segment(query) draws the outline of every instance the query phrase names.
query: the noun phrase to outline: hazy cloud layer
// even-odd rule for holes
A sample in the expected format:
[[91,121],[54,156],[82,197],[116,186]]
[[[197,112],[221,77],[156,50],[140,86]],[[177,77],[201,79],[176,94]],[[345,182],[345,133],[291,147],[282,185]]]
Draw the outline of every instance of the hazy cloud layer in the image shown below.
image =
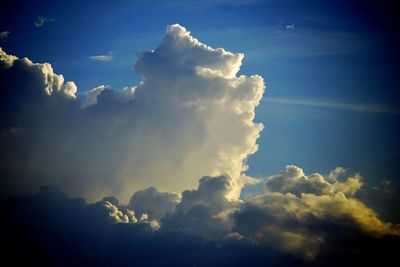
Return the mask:
[[25,58],[20,60],[1,51],[1,67],[0,82],[5,88],[1,93],[1,108],[2,114],[0,142],[1,146],[0,172],[3,194],[37,189],[41,184],[55,185],[74,195],[86,197],[95,201],[106,195],[116,195],[126,203],[132,192],[152,185],[162,190],[179,192],[196,186],[198,178],[207,175],[227,174],[233,178],[233,185],[229,193],[231,197],[237,197],[245,180],[242,176],[247,167],[244,160],[257,150],[256,141],[263,126],[253,122],[256,107],[261,99],[264,89],[263,79],[259,76],[237,76],[244,54],[228,52],[221,48],[215,49],[201,43],[184,28],[177,24],[168,27],[160,45],[154,51],[141,53],[135,69],[143,76],[143,81],[137,85],[114,91],[106,86],[100,86],[86,93],[87,99],[81,102],[75,96],[77,89],[73,82],[64,83],[63,77],[54,73],[50,64],[36,64]]

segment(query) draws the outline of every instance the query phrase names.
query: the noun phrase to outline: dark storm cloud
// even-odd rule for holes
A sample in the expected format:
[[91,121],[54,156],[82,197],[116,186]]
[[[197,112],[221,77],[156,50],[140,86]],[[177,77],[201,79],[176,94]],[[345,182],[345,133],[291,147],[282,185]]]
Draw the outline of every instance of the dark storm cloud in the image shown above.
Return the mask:
[[[190,213],[196,214],[194,202],[202,209],[213,209],[205,196],[215,199],[226,186],[226,179],[221,177],[206,177],[201,184],[203,188],[191,192],[184,209],[191,207],[192,211],[185,214],[178,211],[178,216],[184,216],[186,224],[179,230],[179,224],[173,229],[161,228],[144,218],[139,220],[129,208],[119,205],[116,198],[108,197],[101,201],[90,204],[80,198],[71,198],[61,191],[52,187],[42,187],[38,194],[15,197],[0,201],[2,216],[0,227],[3,242],[2,261],[11,262],[17,265],[28,262],[33,265],[48,266],[209,266],[347,266],[354,264],[376,264],[385,265],[396,259],[396,250],[399,244],[399,239],[392,236],[375,237],[364,233],[349,215],[338,218],[327,216],[322,219],[309,215],[305,218],[295,218],[284,206],[269,213],[253,202],[245,203],[235,216],[236,228],[249,237],[231,233],[223,237],[194,234],[187,231],[191,218]],[[318,255],[312,260],[296,256],[280,248],[281,239],[276,239],[277,235],[285,233],[285,228],[298,231],[300,226],[299,221],[304,224],[302,232],[328,233]],[[270,244],[255,242],[251,239],[263,230],[266,224],[275,225],[282,228],[270,234]],[[209,217],[202,218],[203,228],[207,228],[211,222]],[[204,183],[220,185],[219,189],[207,189]],[[247,234],[243,229],[247,223]],[[201,227],[199,223],[193,227]]]
[[54,188],[42,187],[38,194],[28,196],[11,198],[1,202],[2,214],[1,228],[2,238],[5,245],[2,250],[3,261],[20,264],[28,262],[33,265],[48,266],[191,266],[262,266],[267,259],[270,266],[278,266],[289,265],[298,261],[294,258],[274,250],[259,247],[243,240],[226,240],[222,241],[206,240],[201,237],[180,232],[175,232],[155,230],[149,222],[126,223],[118,222],[110,214],[110,209],[105,207],[105,200],[90,205],[82,199],[76,199],[68,198],[65,194]]

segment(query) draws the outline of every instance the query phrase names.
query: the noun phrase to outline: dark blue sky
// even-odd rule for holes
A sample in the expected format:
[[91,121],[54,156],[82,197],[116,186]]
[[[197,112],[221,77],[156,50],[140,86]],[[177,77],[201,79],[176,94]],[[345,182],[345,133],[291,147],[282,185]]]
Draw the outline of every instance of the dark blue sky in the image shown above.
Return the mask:
[[[62,73],[66,79],[76,81],[80,94],[101,84],[109,85],[116,89],[136,84],[141,79],[132,69],[139,52],[156,48],[167,24],[179,23],[190,30],[196,38],[209,45],[246,54],[241,71],[242,75],[259,74],[264,77],[268,89],[258,109],[256,119],[266,126],[259,140],[259,151],[249,158],[250,174],[261,177],[273,174],[288,164],[295,164],[304,168],[308,173],[315,172],[327,173],[338,165],[352,172],[360,172],[367,180],[371,188],[382,180],[391,180],[395,188],[399,188],[399,173],[397,165],[399,161],[400,111],[398,107],[400,100],[398,67],[399,57],[398,22],[395,17],[394,5],[387,1],[226,1],[143,1],[67,1],[63,3],[56,1],[3,1],[0,13],[0,32],[9,32],[8,36],[0,39],[0,45],[7,53],[29,58],[35,62],[50,62],[57,73]],[[371,193],[373,199],[381,199],[380,206],[389,205],[395,197]],[[112,56],[112,61],[92,61],[89,56]]]

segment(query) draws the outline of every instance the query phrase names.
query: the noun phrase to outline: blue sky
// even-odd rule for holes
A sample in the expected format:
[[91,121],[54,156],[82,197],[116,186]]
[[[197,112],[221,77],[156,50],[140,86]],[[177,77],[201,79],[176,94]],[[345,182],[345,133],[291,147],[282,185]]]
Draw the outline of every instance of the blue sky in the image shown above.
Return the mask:
[[[50,62],[57,73],[62,73],[66,79],[75,81],[81,93],[104,83],[116,89],[134,85],[142,79],[134,72],[134,66],[138,53],[155,48],[164,32],[166,25],[178,23],[190,30],[196,38],[213,47],[222,47],[230,51],[243,52],[245,57],[240,73],[246,75],[259,74],[265,79],[267,90],[257,112],[256,120],[263,123],[265,127],[258,142],[260,150],[248,159],[249,174],[259,177],[272,175],[288,164],[302,166],[308,173],[315,172],[327,173],[338,165],[352,172],[360,172],[371,186],[379,184],[381,180],[391,180],[395,188],[399,188],[399,173],[397,165],[400,159],[399,148],[399,79],[396,47],[398,43],[394,14],[383,4],[377,4],[372,1],[223,1],[115,1],[71,1],[61,4],[56,1],[29,1],[24,4],[7,1],[3,4],[0,13],[0,32],[9,32],[0,45],[7,53],[29,58],[36,62]],[[380,199],[379,206],[385,216],[395,216],[385,213],[384,205],[393,205],[393,197],[379,194],[371,198]],[[103,56],[111,61],[89,60],[90,56]]]

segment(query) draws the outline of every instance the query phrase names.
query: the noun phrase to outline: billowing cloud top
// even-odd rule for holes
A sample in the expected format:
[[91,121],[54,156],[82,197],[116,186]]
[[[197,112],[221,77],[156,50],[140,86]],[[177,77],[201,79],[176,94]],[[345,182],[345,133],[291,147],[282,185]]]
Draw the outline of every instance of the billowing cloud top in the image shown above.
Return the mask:
[[258,149],[256,142],[263,125],[253,122],[255,111],[264,91],[264,82],[260,76],[237,76],[244,54],[228,52],[221,48],[214,49],[203,44],[196,39],[182,26],[176,24],[168,27],[165,35],[160,44],[154,51],[141,53],[135,67],[144,79],[138,85],[117,90],[101,85],[86,93],[87,98],[82,102],[75,97],[77,89],[73,82],[64,82],[63,76],[54,73],[50,63],[36,64],[25,58],[19,59],[1,51],[0,83],[6,88],[1,91],[1,110],[2,114],[0,140],[1,147],[0,170],[3,194],[35,190],[42,184],[49,184],[61,187],[72,195],[84,196],[92,200],[99,199],[105,195],[114,195],[126,202],[132,192],[152,185],[162,190],[179,192],[196,186],[198,177],[225,174],[233,178],[233,186],[227,194],[231,197],[237,197],[244,182],[243,173],[247,168],[244,160]]

